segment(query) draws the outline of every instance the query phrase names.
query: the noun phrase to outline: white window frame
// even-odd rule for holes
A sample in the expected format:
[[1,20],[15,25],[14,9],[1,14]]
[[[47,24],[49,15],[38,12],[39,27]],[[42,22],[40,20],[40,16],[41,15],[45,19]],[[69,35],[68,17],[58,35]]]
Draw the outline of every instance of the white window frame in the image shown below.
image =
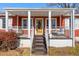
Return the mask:
[[2,21],[2,28],[0,29],[5,29],[6,27],[6,19],[5,22],[5,28],[3,28],[3,18],[5,19],[5,17],[1,17],[0,18]]
[[[79,25],[78,21],[79,23],[79,18],[75,18],[74,22],[75,20],[75,26],[74,24],[75,28],[74,26],[75,29],[79,29]],[[76,22],[77,22],[77,23],[76,24]]]
[[[26,29],[24,28],[23,27],[23,20],[27,20],[28,23],[28,18],[22,18],[21,21],[21,26],[22,30],[28,30],[28,25]],[[31,18],[32,24],[33,26],[33,18]],[[32,29],[32,28],[31,27],[31,29]]]
[[[52,28],[52,19],[55,19],[56,21],[56,30],[57,28],[57,18],[51,18],[51,30]],[[50,27],[47,28],[47,23],[48,18],[46,18],[46,26],[45,24],[46,28],[47,29]],[[49,23],[48,25],[49,27]]]
[[55,20],[55,29],[57,29],[57,18],[51,18],[51,29],[53,29],[52,26],[52,20]]

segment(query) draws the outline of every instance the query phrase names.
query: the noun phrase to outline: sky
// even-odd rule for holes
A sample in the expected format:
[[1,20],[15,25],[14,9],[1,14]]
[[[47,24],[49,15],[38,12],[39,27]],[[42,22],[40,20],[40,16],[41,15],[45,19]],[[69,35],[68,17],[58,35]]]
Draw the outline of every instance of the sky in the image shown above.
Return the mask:
[[[4,8],[8,8],[6,7],[13,8],[51,8],[50,5],[49,7],[47,3],[0,3],[0,11],[2,12],[3,11],[4,13]],[[54,7],[53,6],[53,8],[54,8]],[[56,7],[55,6],[55,8],[56,8]]]
[[0,9],[8,7],[16,7],[14,8],[18,7],[19,9],[19,7],[24,8],[44,8],[48,7],[46,3],[0,3]]

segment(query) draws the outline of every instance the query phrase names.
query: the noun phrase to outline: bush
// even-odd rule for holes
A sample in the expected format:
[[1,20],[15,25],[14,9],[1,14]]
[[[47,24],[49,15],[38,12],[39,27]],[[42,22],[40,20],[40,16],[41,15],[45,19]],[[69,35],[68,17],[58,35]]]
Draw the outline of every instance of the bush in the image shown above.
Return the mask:
[[6,50],[11,49],[15,49],[17,46],[18,41],[17,34],[14,32],[0,32],[0,48]]

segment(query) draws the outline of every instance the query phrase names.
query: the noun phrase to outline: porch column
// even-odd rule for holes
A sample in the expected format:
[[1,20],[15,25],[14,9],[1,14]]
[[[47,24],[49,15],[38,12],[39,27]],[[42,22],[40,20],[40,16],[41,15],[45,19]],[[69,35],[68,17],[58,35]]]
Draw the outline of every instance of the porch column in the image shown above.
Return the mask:
[[73,43],[73,47],[75,47],[75,26],[74,28],[75,23],[74,25],[75,21],[74,22],[75,18],[74,13],[75,12],[73,8],[72,15],[72,33]]
[[19,29],[18,28],[18,15],[17,18],[17,34]]
[[6,9],[5,14],[6,25],[6,31],[8,31],[8,11]]
[[31,20],[31,13],[29,9],[28,12],[28,38],[30,38],[30,32],[31,24],[30,26]]
[[48,20],[49,22],[49,37],[51,37],[51,11],[49,10]]
[[75,37],[75,33],[74,30],[75,32],[74,27],[74,9],[71,13],[71,19],[70,24],[71,22],[70,33],[71,31],[70,36],[72,39],[72,44],[74,48],[75,46],[75,40],[74,35]]

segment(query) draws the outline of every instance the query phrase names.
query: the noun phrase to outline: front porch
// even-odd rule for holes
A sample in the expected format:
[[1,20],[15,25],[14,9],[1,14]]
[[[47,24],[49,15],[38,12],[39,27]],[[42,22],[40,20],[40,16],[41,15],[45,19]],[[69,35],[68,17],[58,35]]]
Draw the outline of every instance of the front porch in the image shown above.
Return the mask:
[[[27,38],[23,39],[25,40],[21,39],[21,44],[22,46],[20,47],[23,47],[23,44],[25,48],[27,43],[27,47],[28,47],[32,48],[32,44],[34,39],[33,40],[35,34],[36,35],[44,35],[46,39],[47,50],[49,46],[54,47],[63,47],[67,46],[71,47],[75,47],[74,31],[74,9],[65,9],[67,8],[63,9],[59,8],[61,9],[24,9],[26,8],[22,9],[18,9],[14,8],[13,9],[7,8],[5,12],[6,16],[6,31],[14,31],[20,34],[21,34],[20,37],[24,37],[23,36]],[[12,19],[15,20],[13,24],[13,20],[12,22],[12,26],[10,28],[8,24],[9,15],[12,16],[16,16],[16,19]]]

